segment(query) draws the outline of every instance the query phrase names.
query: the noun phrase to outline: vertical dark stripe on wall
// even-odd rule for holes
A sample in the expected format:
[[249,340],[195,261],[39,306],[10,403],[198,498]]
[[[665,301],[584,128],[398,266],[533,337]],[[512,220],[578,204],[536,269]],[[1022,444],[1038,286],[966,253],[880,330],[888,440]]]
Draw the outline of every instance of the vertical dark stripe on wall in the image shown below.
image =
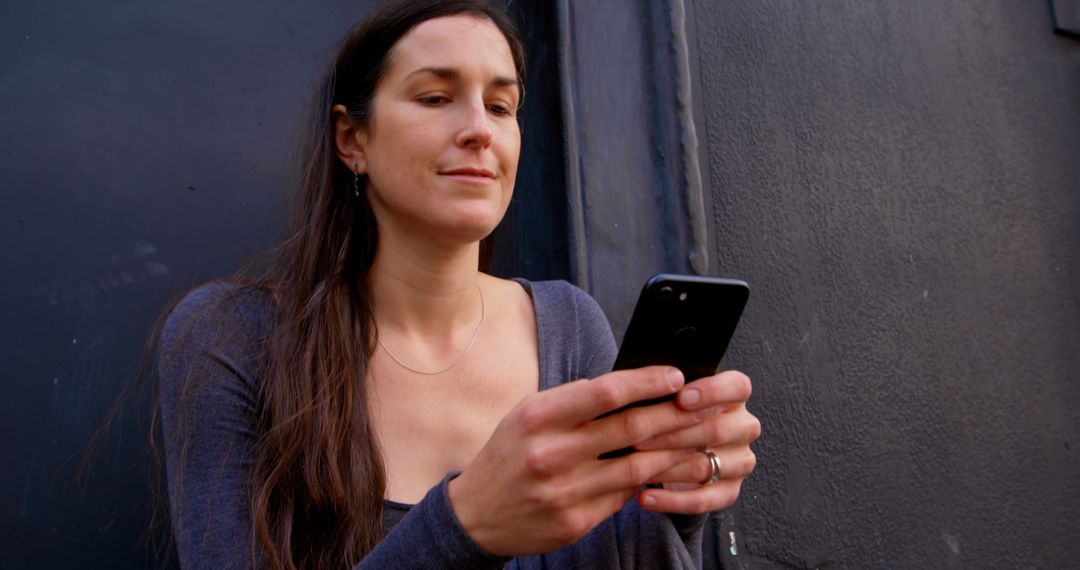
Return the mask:
[[577,132],[577,119],[575,111],[575,87],[574,52],[570,0],[559,0],[556,8],[559,22],[558,36],[559,46],[559,77],[562,94],[563,127],[565,156],[565,174],[570,234],[569,238],[571,254],[572,281],[587,292],[592,290],[588,264],[585,206],[582,190],[581,168]]
[[690,228],[691,245],[688,260],[690,267],[700,275],[708,274],[710,268],[708,231],[699,158],[698,140],[693,112],[694,107],[690,58],[687,35],[686,8],[684,0],[670,0],[669,4],[672,48],[677,80],[675,103],[677,110],[679,135],[681,148],[683,188],[686,195],[686,207]]

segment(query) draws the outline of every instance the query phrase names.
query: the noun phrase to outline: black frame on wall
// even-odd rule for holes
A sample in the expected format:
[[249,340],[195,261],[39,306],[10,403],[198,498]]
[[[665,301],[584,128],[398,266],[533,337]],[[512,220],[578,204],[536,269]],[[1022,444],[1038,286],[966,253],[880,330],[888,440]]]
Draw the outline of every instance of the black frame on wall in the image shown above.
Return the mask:
[[1055,33],[1064,36],[1080,40],[1080,1],[1076,0],[1049,0],[1050,7]]

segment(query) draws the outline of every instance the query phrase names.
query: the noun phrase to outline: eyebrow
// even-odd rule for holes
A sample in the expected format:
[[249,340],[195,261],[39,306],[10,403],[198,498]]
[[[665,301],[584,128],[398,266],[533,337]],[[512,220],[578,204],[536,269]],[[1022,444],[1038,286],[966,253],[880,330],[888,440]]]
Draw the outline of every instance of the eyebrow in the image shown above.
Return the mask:
[[[454,68],[429,66],[417,69],[409,73],[406,77],[406,80],[416,75],[427,73],[449,81],[458,80],[461,74]],[[518,87],[520,92],[520,86],[517,79],[501,75],[495,77],[491,84],[497,87]]]

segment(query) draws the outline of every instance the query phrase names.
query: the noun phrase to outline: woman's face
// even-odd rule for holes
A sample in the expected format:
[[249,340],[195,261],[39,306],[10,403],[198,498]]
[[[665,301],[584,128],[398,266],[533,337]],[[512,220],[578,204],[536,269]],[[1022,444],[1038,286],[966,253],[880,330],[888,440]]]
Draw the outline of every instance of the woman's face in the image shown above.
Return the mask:
[[520,132],[515,113],[521,96],[508,41],[491,21],[465,14],[424,21],[401,38],[390,51],[388,68],[376,88],[370,121],[358,135],[365,162],[360,167],[368,176],[368,196],[383,235],[416,236],[457,244],[478,241],[492,231],[504,215],[513,191],[520,149]]

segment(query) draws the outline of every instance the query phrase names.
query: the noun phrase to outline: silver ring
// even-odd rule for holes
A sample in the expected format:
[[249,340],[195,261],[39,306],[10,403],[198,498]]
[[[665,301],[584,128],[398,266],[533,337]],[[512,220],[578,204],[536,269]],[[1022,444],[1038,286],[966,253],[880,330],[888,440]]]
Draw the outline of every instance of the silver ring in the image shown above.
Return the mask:
[[698,451],[706,456],[709,460],[711,468],[711,473],[707,480],[703,481],[700,485],[710,485],[715,483],[721,479],[722,475],[722,467],[719,457],[711,450],[707,448],[701,448]]

